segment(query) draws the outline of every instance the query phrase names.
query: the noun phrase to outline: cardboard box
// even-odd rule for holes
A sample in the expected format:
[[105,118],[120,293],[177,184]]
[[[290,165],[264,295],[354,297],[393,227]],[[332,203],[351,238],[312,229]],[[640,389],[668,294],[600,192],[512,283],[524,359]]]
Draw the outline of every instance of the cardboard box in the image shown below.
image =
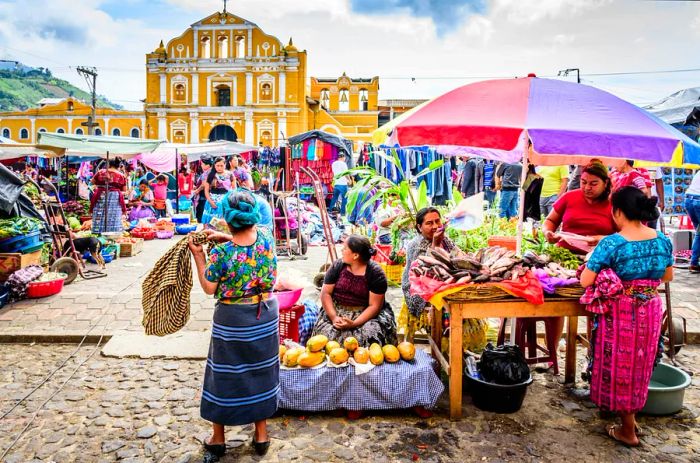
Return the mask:
[[40,250],[27,254],[13,253],[0,253],[0,282],[5,282],[11,274],[20,269],[33,264],[39,264],[41,257],[41,250]]
[[143,244],[144,240],[141,238],[132,238],[139,240],[134,243],[129,243],[125,242],[119,243],[120,248],[119,257],[131,257],[136,255],[143,250]]

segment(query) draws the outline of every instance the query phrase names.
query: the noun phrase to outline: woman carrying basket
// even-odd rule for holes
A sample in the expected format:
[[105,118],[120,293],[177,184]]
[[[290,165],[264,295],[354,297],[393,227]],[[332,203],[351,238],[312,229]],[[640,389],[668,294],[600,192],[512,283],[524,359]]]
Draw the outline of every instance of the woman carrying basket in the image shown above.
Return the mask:
[[224,426],[256,423],[252,443],[258,455],[265,455],[270,444],[265,420],[276,412],[279,386],[279,360],[278,307],[277,300],[272,294],[277,272],[273,237],[267,228],[255,226],[260,219],[254,198],[248,192],[236,191],[229,194],[220,204],[223,216],[230,230],[230,235],[210,232],[210,239],[221,243],[210,250],[208,260],[202,247],[190,243],[200,283],[205,293],[215,295],[217,302],[213,318],[212,335],[205,373],[201,405],[201,416],[213,424],[213,435],[203,443],[209,459],[204,461],[217,461],[226,451]]

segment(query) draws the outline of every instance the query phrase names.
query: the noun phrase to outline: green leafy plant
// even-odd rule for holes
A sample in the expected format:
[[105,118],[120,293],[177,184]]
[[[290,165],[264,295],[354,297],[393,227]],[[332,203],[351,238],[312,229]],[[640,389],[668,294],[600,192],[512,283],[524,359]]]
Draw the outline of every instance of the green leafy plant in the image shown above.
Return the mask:
[[[338,175],[345,176],[349,175],[360,178],[349,191],[347,209],[352,212],[362,194],[368,191],[372,191],[369,197],[365,198],[360,209],[360,213],[372,206],[379,200],[385,204],[392,197],[398,198],[399,204],[411,222],[415,225],[415,215],[421,209],[430,205],[430,201],[427,194],[427,186],[425,181],[421,181],[417,190],[417,194],[413,194],[410,182],[405,178],[397,183],[382,175],[372,167],[366,166],[360,166],[349,170]],[[404,170],[397,154],[393,151],[389,157],[382,152],[373,152],[374,155],[380,157],[397,168],[400,172]],[[419,172],[416,176],[417,178],[443,167],[444,160],[435,160],[427,168]]]

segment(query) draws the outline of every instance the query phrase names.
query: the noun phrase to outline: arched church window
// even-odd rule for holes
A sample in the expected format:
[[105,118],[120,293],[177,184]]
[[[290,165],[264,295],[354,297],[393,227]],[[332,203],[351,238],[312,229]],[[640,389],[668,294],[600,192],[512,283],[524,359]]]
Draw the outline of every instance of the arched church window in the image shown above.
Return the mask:
[[243,36],[236,36],[235,38],[236,54],[236,58],[244,58],[246,55],[246,50],[245,37]]
[[367,111],[368,109],[368,90],[364,88],[360,89],[359,97],[360,103],[360,110],[363,111]]
[[272,102],[272,87],[271,83],[267,82],[265,82],[261,84],[260,89],[259,101],[264,102]]
[[22,128],[20,132],[20,139],[28,139],[29,137],[29,133],[27,129],[26,128]]
[[184,103],[186,99],[186,92],[185,85],[181,83],[179,83],[174,86],[173,99],[173,101],[177,103]]
[[225,85],[218,85],[215,90],[217,97],[217,106],[231,106],[231,92],[229,87]]
[[132,128],[130,134],[131,137],[134,138],[140,138],[140,133],[138,128]]
[[218,43],[219,47],[218,54],[219,58],[225,59],[228,58],[229,46],[228,42],[228,38],[225,36],[220,36],[218,39]]
[[328,110],[330,109],[330,93],[329,89],[325,88],[321,90],[320,97],[321,106]]
[[114,128],[112,131],[112,135],[115,136],[121,136],[121,132],[119,128]]
[[206,59],[210,59],[211,57],[211,42],[209,37],[204,37],[201,39],[202,47],[202,58]]
[[342,89],[340,90],[339,99],[339,110],[342,111],[348,111],[350,110],[349,99],[349,93],[348,89]]

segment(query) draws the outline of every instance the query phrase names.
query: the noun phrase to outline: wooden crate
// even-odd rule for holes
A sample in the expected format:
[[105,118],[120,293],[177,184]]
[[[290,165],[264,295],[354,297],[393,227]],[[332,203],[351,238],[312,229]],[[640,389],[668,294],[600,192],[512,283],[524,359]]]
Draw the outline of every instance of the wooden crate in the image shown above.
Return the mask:
[[119,243],[120,248],[119,257],[131,257],[136,255],[143,250],[143,244],[144,240],[141,238],[132,238],[138,240],[137,242],[133,243],[129,243],[125,242]]
[[41,250],[39,250],[34,252],[25,254],[15,253],[0,253],[0,282],[5,282],[11,274],[20,269],[33,264],[39,264],[41,257]]

